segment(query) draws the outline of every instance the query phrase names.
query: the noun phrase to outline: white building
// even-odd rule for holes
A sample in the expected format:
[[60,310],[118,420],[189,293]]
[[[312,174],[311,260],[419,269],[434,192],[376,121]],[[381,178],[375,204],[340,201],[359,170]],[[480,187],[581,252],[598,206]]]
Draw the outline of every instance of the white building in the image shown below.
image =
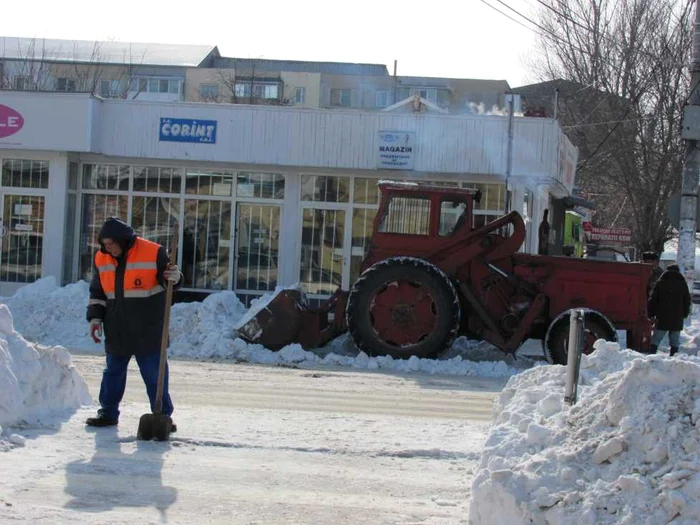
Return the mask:
[[[96,99],[86,94],[0,91],[0,208],[2,248],[0,252],[0,295],[7,295],[23,284],[51,274],[64,283],[90,277],[97,233],[105,218],[116,215],[130,223],[141,236],[166,244],[175,226],[180,234],[179,262],[186,279],[183,291],[200,293],[231,288],[243,296],[254,296],[280,285],[300,282],[309,294],[327,294],[339,286],[347,288],[357,275],[378,206],[376,182],[380,179],[427,181],[481,188],[484,197],[474,213],[477,226],[505,213],[505,176],[508,164],[508,118],[499,116],[461,116],[381,112],[368,113],[237,105]],[[568,197],[572,189],[577,152],[554,120],[540,118],[514,118],[511,187],[513,207],[528,219],[527,252],[536,252],[538,222],[551,199]],[[407,140],[412,149],[401,166],[387,166],[378,151],[382,140]]]

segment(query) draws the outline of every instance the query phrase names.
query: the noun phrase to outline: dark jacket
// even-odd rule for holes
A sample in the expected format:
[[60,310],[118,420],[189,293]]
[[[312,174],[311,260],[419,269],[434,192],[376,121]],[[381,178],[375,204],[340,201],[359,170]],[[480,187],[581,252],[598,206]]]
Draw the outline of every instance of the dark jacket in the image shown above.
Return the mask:
[[[88,320],[102,319],[105,339],[105,352],[121,356],[148,354],[160,351],[163,326],[166,294],[163,292],[149,297],[131,298],[124,298],[124,275],[126,267],[127,254],[136,241],[137,235],[129,225],[115,218],[109,218],[101,228],[98,238],[102,253],[106,253],[102,242],[103,238],[109,238],[120,244],[124,253],[114,261],[116,268],[114,298],[109,300],[103,290],[97,268],[93,264],[93,274],[90,286],[90,299],[86,316]],[[167,283],[162,276],[170,261],[165,248],[161,246],[157,254],[157,279],[164,289]],[[175,287],[181,286],[180,281]]]
[[657,319],[656,329],[667,331],[682,331],[685,318],[690,314],[691,299],[687,284],[677,267],[671,266],[661,276],[655,284],[648,307],[649,317]]

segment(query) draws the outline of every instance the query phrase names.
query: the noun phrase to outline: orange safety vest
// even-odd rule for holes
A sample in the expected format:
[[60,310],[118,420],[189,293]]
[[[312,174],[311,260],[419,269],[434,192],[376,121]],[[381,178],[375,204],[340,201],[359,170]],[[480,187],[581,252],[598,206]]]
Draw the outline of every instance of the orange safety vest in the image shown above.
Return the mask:
[[[138,237],[127,253],[126,266],[123,285],[125,298],[144,298],[163,292],[164,288],[159,284],[157,277],[157,255],[160,248],[158,244]],[[100,281],[103,291],[108,299],[115,299],[116,260],[109,254],[98,251],[95,256],[95,265],[99,274]]]

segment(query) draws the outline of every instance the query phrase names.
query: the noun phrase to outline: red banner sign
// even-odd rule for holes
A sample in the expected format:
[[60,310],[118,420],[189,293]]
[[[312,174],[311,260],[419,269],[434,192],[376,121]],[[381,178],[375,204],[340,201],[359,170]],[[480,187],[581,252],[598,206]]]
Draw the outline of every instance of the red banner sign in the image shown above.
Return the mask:
[[595,227],[589,222],[583,222],[583,228],[588,241],[596,241],[610,243],[630,243],[632,240],[632,231],[628,228],[603,228]]

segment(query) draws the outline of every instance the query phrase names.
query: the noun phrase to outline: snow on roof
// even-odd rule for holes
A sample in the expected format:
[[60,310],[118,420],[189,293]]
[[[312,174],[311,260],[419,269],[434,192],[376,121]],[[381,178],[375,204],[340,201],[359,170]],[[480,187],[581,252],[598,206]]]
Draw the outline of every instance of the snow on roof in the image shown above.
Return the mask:
[[210,54],[219,55],[215,45],[190,45],[151,43],[49,39],[13,37],[0,37],[0,58],[20,60],[41,60],[45,61],[114,64],[153,65],[187,67],[198,67]]

